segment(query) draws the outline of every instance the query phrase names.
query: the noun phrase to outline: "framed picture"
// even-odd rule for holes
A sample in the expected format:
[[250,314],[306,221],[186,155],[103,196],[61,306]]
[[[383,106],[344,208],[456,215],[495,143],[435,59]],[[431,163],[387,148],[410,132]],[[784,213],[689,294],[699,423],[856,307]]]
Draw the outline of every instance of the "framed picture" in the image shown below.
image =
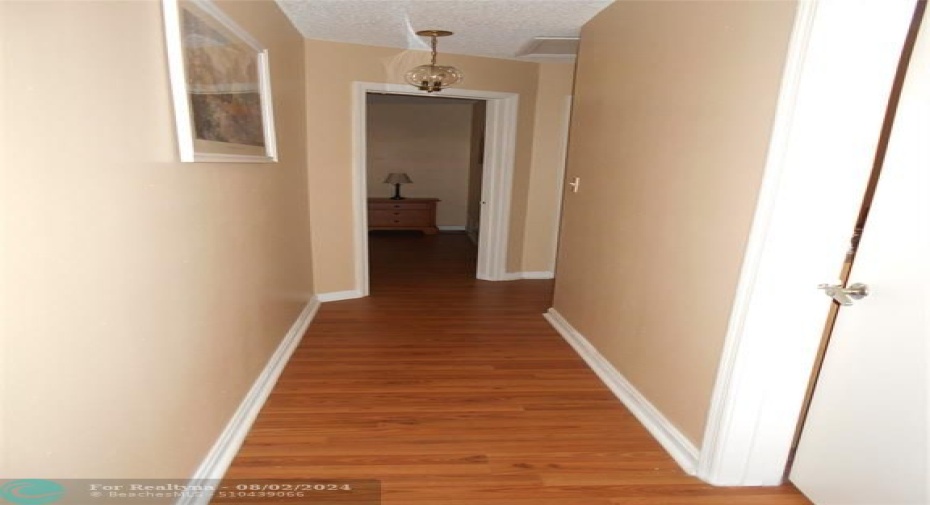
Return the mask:
[[180,157],[182,162],[243,162],[264,163],[277,161],[267,50],[209,0],[162,0],[164,15],[169,68]]

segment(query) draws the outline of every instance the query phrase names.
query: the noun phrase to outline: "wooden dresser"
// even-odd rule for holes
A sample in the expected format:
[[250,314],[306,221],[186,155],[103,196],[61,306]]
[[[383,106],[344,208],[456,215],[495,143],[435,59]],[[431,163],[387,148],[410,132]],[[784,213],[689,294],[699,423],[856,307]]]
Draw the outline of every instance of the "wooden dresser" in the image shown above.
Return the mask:
[[407,198],[399,200],[388,198],[368,198],[368,230],[419,230],[426,234],[434,234],[438,232],[436,225],[436,205],[440,200],[433,198]]

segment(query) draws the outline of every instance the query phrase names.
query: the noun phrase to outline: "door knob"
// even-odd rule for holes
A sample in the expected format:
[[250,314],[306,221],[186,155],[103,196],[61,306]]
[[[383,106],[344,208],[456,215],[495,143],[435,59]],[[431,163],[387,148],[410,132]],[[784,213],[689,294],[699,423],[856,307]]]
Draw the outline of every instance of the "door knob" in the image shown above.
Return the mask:
[[849,306],[853,305],[854,300],[859,300],[869,295],[869,288],[866,284],[860,283],[856,283],[845,288],[841,285],[820,284],[817,288],[823,289],[826,295],[832,298],[841,305],[845,306]]

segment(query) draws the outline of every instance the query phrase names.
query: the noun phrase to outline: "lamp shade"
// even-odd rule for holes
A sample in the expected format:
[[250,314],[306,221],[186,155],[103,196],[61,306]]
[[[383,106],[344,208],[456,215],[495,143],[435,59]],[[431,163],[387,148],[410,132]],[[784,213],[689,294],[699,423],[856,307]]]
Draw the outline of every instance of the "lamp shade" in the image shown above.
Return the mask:
[[407,184],[413,182],[410,178],[406,173],[389,173],[385,180],[382,182],[390,184]]

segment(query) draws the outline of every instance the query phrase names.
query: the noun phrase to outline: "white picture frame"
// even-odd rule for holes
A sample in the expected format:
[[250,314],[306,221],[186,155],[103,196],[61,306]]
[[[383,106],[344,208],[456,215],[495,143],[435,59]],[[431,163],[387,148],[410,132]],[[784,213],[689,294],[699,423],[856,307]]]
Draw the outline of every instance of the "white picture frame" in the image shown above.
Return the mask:
[[162,0],[170,81],[175,115],[179,154],[181,162],[219,162],[268,163],[278,161],[273,114],[268,51],[210,0]]

